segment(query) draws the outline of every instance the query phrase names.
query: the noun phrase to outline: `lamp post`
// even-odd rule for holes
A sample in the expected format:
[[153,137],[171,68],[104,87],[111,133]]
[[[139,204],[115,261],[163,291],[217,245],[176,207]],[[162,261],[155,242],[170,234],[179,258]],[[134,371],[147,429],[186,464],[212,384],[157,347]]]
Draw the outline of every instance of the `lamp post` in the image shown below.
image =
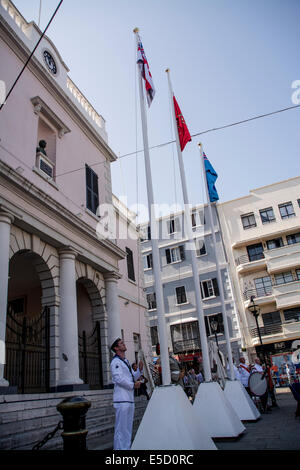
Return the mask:
[[256,324],[259,338],[262,349],[262,351],[264,363],[266,363],[265,358],[264,350],[261,335],[260,329],[258,323],[258,318],[260,311],[260,310],[259,306],[255,304],[254,300],[254,296],[251,296],[250,301],[250,303],[248,307],[249,311],[251,312],[255,319]]

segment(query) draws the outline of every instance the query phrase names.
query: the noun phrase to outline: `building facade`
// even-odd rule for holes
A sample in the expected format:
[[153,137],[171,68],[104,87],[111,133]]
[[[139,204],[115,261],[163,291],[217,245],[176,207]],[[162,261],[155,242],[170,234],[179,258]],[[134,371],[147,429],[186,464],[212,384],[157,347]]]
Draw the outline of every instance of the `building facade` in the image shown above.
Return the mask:
[[250,360],[262,351],[255,319],[249,310],[253,299],[261,311],[258,318],[260,332],[265,350],[272,358],[273,363],[278,366],[282,376],[286,375],[286,363],[292,364],[292,354],[300,345],[300,196],[300,177],[295,177],[290,179],[252,190],[248,196],[218,204],[219,215],[226,248],[228,254],[244,344],[248,351]]
[[[111,340],[123,329],[126,340],[130,338],[129,357],[133,362],[138,347],[147,351],[144,301],[141,297],[140,283],[130,278],[128,271],[130,263],[138,263],[137,240],[120,240],[104,236],[98,211],[102,205],[112,206],[123,224],[128,228],[129,220],[112,194],[110,166],[117,158],[109,146],[104,119],[92,106],[68,76],[69,70],[52,41],[45,35],[0,114],[0,363],[0,392],[33,393],[50,392],[107,387],[111,381],[109,369]],[[34,22],[28,24],[10,0],[0,0],[0,48],[1,78],[8,91],[42,33]]]
[[[189,244],[184,229],[184,212],[178,212],[170,216],[158,219],[159,246],[166,324],[167,322],[168,342],[171,351],[178,356],[181,362],[192,363],[194,357],[201,357],[201,351],[194,285]],[[191,210],[191,217],[196,246],[200,285],[207,337],[217,341],[222,352],[226,355],[226,348],[219,287],[218,285],[215,256],[211,228],[207,225],[208,215],[208,206],[197,206]],[[241,350],[239,326],[235,312],[235,305],[232,293],[230,279],[228,275],[228,267],[224,250],[216,212],[215,205],[212,206],[217,245],[217,254],[220,265],[225,299],[225,304],[233,355],[237,360]],[[151,230],[148,224],[142,224],[141,229],[141,253],[143,258],[145,282],[153,348],[153,352],[155,355],[155,345],[159,340],[157,332],[156,300],[154,288],[154,280],[152,266],[151,241]],[[216,335],[213,329],[214,321],[216,322]]]

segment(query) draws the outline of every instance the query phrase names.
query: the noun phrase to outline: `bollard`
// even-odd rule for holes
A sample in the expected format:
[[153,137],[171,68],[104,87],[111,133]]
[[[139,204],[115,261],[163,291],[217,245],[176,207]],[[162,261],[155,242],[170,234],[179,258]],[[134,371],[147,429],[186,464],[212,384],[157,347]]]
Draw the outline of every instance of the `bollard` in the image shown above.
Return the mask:
[[63,431],[61,435],[63,439],[64,446],[64,450],[86,450],[86,439],[88,432],[85,428],[86,428],[85,416],[91,405],[91,402],[82,397],[68,397],[57,405],[57,409],[63,417]]

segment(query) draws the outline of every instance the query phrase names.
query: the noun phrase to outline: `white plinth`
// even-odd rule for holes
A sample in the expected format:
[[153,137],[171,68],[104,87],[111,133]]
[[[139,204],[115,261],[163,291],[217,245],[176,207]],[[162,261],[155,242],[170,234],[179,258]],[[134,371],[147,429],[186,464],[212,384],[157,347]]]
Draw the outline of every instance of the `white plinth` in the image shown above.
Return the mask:
[[216,446],[207,433],[203,419],[197,419],[193,412],[193,407],[188,399],[181,386],[171,385],[155,388],[147,407],[132,445],[131,450],[217,450]]
[[239,380],[232,381],[228,380],[225,386],[224,392],[228,400],[231,404],[241,421],[255,421],[259,419],[261,415],[258,410],[253,401]]
[[212,438],[237,438],[245,429],[245,428],[220,386],[217,382],[205,382],[199,385],[193,407],[194,413],[204,425],[207,432]]

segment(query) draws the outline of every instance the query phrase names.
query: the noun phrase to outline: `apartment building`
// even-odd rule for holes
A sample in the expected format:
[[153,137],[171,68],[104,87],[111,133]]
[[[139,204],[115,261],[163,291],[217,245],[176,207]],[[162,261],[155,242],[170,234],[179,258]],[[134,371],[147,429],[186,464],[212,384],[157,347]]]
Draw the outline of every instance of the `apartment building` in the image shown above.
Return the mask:
[[[164,299],[165,315],[167,325],[168,343],[170,350],[177,355],[180,361],[192,364],[193,357],[202,357],[197,314],[194,284],[191,261],[191,254],[184,228],[184,213],[179,211],[171,215],[159,218],[157,222],[159,237],[159,248]],[[207,337],[212,340],[217,340],[221,351],[226,354],[226,348],[222,312],[211,229],[207,224],[208,217],[207,206],[200,205],[191,209],[191,217],[196,246],[199,275]],[[227,263],[222,241],[215,205],[212,206],[217,245],[217,255],[220,263],[225,299],[226,313],[229,325],[230,339],[233,355],[237,360],[241,351],[240,331],[235,309],[235,303],[233,298]],[[145,283],[153,351],[155,356],[155,344],[159,341],[157,329],[156,300],[152,264],[151,227],[147,224],[142,224],[140,228],[141,234],[141,250],[144,266]]]
[[254,317],[249,310],[253,300],[259,309],[258,323],[265,352],[269,354],[284,376],[286,363],[292,364],[292,354],[300,344],[300,314],[300,176],[255,189],[250,191],[249,195],[219,204],[218,209],[221,227],[228,256],[244,344],[249,354],[249,359],[262,352],[258,331]]

